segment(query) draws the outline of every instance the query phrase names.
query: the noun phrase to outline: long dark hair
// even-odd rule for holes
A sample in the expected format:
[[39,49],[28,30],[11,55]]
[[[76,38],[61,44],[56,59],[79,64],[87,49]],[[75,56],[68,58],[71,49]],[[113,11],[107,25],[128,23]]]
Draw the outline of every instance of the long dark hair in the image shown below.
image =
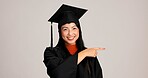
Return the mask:
[[[84,43],[82,37],[82,33],[79,21],[70,21],[66,23],[69,23],[74,22],[79,29],[79,37],[76,42],[76,45],[78,49],[78,51],[81,51],[85,49]],[[59,40],[57,46],[61,47],[65,47],[65,42],[62,37],[61,34],[61,26],[65,24],[58,24],[59,36]]]

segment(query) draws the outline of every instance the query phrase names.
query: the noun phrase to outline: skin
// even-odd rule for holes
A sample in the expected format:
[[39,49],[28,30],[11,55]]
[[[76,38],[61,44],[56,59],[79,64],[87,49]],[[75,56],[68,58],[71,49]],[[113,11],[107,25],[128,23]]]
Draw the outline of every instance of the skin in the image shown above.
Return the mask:
[[[62,25],[61,29],[61,33],[62,37],[65,42],[66,45],[75,45],[76,43],[76,41],[79,37],[79,30],[75,23],[71,22],[72,23],[67,23],[63,25]],[[96,57],[98,52],[96,51],[100,50],[98,51],[105,50],[105,48],[88,48],[78,53],[78,59],[77,64],[78,64],[86,57]]]
[[65,42],[65,44],[75,45],[76,43],[76,41],[79,37],[79,30],[75,23],[66,23],[68,24],[64,24],[61,28],[61,33],[62,37]]

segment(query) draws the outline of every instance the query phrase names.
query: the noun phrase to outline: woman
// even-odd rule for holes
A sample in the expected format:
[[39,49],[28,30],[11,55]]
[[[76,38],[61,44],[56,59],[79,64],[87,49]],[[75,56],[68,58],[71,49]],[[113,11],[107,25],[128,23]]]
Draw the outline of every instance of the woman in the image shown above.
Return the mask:
[[[59,36],[59,40],[58,44],[54,47],[53,48],[51,43],[51,47],[47,47],[44,53],[44,62],[47,68],[47,72],[50,77],[51,78],[103,78],[102,75],[102,70],[98,61],[96,57],[97,55],[97,50],[104,50],[104,48],[87,48],[85,47],[83,42],[81,29],[80,27],[79,18],[87,11],[84,9],[82,9],[66,5],[62,5],[58,11],[49,19],[49,21],[58,23]],[[51,42],[52,44],[52,39]],[[83,13],[80,13],[81,12]]]

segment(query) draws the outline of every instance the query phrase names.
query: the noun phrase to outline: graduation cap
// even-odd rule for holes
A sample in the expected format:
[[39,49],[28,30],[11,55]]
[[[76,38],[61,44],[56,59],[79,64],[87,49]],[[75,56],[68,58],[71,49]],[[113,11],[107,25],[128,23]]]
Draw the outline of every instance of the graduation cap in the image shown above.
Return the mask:
[[59,25],[57,26],[61,26],[67,23],[74,22],[78,22],[78,21],[84,14],[87,10],[85,9],[80,8],[76,7],[63,4],[56,12],[48,21],[51,22],[51,48],[53,48],[53,34],[52,23],[55,22],[53,23],[58,23]]

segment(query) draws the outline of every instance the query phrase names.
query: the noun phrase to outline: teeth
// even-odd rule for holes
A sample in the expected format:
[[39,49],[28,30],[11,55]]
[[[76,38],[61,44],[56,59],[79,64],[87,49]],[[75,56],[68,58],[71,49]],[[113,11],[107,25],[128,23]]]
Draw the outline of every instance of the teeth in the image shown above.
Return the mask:
[[74,37],[68,37],[68,39],[74,39]]
[[72,38],[74,37],[70,38],[68,39],[74,39]]

